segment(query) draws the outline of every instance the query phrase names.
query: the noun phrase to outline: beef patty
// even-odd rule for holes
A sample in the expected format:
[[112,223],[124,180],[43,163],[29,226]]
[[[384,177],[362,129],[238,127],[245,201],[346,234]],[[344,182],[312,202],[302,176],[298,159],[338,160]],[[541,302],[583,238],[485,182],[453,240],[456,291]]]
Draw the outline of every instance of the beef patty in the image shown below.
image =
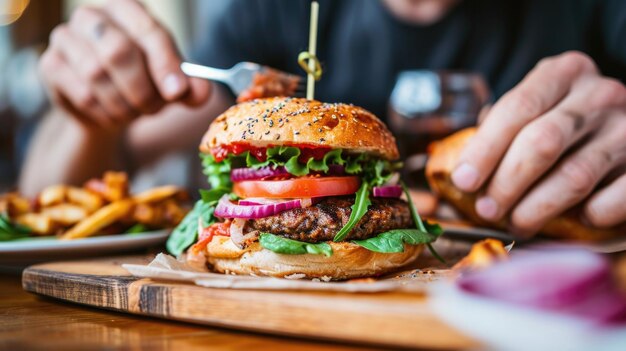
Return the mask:
[[[354,197],[332,197],[306,208],[301,208],[285,211],[273,216],[248,221],[246,231],[256,230],[270,233],[296,240],[313,243],[332,240],[338,231],[347,223],[351,213],[351,207],[354,203]],[[379,234],[393,229],[408,228],[414,227],[408,205],[404,200],[383,198],[373,198],[367,212],[345,238],[345,241],[371,238]]]

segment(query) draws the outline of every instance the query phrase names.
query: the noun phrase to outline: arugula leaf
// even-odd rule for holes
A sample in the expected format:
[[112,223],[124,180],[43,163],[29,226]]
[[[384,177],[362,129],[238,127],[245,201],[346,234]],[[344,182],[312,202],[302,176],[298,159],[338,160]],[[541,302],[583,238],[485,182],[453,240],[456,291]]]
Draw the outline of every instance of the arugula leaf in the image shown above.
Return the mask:
[[429,233],[416,229],[396,229],[382,233],[375,237],[362,240],[354,240],[352,242],[371,251],[385,253],[398,253],[404,251],[404,243],[412,245],[425,244],[429,244],[437,239],[437,235]]
[[367,181],[364,178],[360,187],[356,194],[355,202],[352,209],[349,219],[345,226],[336,234],[333,240],[334,242],[340,241],[346,237],[347,235],[366,213],[371,202],[369,197],[370,187]]
[[30,228],[12,222],[7,215],[3,213],[4,214],[0,214],[0,241],[6,241],[18,239],[28,237],[29,233],[32,232]]
[[125,231],[126,234],[137,234],[142,233],[147,231],[148,229],[144,224],[138,223],[137,223]]
[[[431,224],[426,221],[426,226],[420,216],[415,205],[414,204],[410,195],[408,188],[404,182],[400,180],[400,184],[407,199],[412,217],[417,227],[420,231],[427,232],[431,233],[437,237],[443,233],[442,228],[437,224]],[[427,246],[432,255],[436,258],[441,262],[445,264],[446,262],[436,251],[430,243],[426,243]],[[426,229],[428,224],[428,228],[431,230]]]
[[215,222],[216,220],[213,214],[215,207],[215,202],[206,203],[202,200],[198,200],[191,211],[185,216],[181,222],[173,231],[166,243],[166,248],[168,252],[175,256],[179,255],[197,240],[198,230],[198,220],[201,220],[203,226],[207,226]]
[[331,246],[327,243],[316,243],[316,244],[298,241],[282,237],[268,233],[260,233],[259,240],[261,246],[276,253],[293,255],[294,254],[322,254],[326,256],[331,256],[333,253]]

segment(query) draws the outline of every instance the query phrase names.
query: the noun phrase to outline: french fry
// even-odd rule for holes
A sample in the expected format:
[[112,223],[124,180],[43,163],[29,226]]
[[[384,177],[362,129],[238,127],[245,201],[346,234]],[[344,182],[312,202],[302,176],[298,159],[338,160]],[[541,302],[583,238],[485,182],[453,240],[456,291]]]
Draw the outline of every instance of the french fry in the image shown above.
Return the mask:
[[173,200],[165,200],[162,205],[164,210],[163,213],[164,219],[165,221],[164,226],[176,226],[183,219],[187,212],[184,208],[182,208],[178,202]]
[[39,195],[38,199],[41,206],[45,207],[64,202],[67,192],[67,186],[63,185],[54,185],[45,188]]
[[54,206],[42,209],[41,214],[46,215],[56,222],[57,222],[64,226],[69,226],[74,224],[86,218],[89,214],[87,210],[83,207],[77,205],[69,204],[59,204]]
[[106,184],[108,189],[107,198],[110,201],[116,201],[128,197],[128,175],[124,172],[105,172],[103,179],[105,184]]
[[164,186],[156,187],[145,191],[133,196],[134,202],[143,204],[159,202],[177,195],[182,191],[179,187],[172,185],[166,185]]
[[140,223],[149,226],[157,226],[161,219],[160,210],[154,206],[147,204],[143,203],[136,205],[133,211],[132,221],[136,223]]
[[60,237],[64,240],[82,238],[94,235],[100,230],[105,227],[128,215],[132,209],[134,204],[132,200],[126,199],[110,203],[103,207],[71,228]]
[[18,216],[27,213],[31,210],[31,204],[26,198],[22,197],[17,193],[8,193],[0,196],[0,214],[4,213],[12,217]]
[[67,199],[70,203],[82,206],[84,208],[90,213],[94,212],[103,206],[103,200],[101,197],[94,193],[84,189],[75,187],[69,187],[67,191]]
[[469,253],[458,262],[457,262],[453,268],[457,270],[462,269],[483,269],[494,264],[498,261],[507,260],[509,256],[508,252],[501,241],[489,238],[480,241],[473,244]]
[[54,233],[58,228],[58,227],[51,217],[47,215],[38,213],[26,213],[15,218],[15,221],[19,224],[27,227],[31,229],[33,234],[40,235],[50,235]]
[[126,173],[122,172],[106,172],[102,179],[90,179],[84,186],[85,188],[98,194],[108,201],[113,202],[128,197],[128,178]]

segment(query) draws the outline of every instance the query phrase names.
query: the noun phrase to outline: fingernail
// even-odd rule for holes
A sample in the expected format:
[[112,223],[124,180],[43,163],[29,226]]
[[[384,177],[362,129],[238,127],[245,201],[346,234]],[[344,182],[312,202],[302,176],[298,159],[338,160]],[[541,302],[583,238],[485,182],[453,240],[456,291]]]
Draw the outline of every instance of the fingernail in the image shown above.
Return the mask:
[[479,199],[478,200],[475,205],[476,211],[482,218],[489,220],[497,220],[499,208],[498,204],[490,197],[486,196]]
[[477,184],[479,180],[479,175],[477,169],[473,166],[467,163],[463,163],[454,170],[451,176],[453,182],[456,186],[462,190],[470,191],[474,189]]
[[174,73],[169,73],[163,81],[164,92],[167,98],[172,98],[176,97],[182,93],[184,89],[184,81],[182,77],[178,74]]

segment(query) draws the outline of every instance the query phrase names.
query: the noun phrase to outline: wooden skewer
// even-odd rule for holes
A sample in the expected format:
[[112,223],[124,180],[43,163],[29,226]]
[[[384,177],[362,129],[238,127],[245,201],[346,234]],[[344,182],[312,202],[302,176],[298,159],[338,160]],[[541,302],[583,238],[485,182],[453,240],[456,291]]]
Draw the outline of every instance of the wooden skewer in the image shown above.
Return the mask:
[[319,7],[319,3],[316,1],[311,1],[311,8],[309,36],[309,45],[308,50],[310,57],[308,62],[307,83],[307,87],[306,98],[310,100],[314,99],[315,81],[315,72],[317,68],[318,62],[317,64],[316,51],[317,31],[318,27]]

